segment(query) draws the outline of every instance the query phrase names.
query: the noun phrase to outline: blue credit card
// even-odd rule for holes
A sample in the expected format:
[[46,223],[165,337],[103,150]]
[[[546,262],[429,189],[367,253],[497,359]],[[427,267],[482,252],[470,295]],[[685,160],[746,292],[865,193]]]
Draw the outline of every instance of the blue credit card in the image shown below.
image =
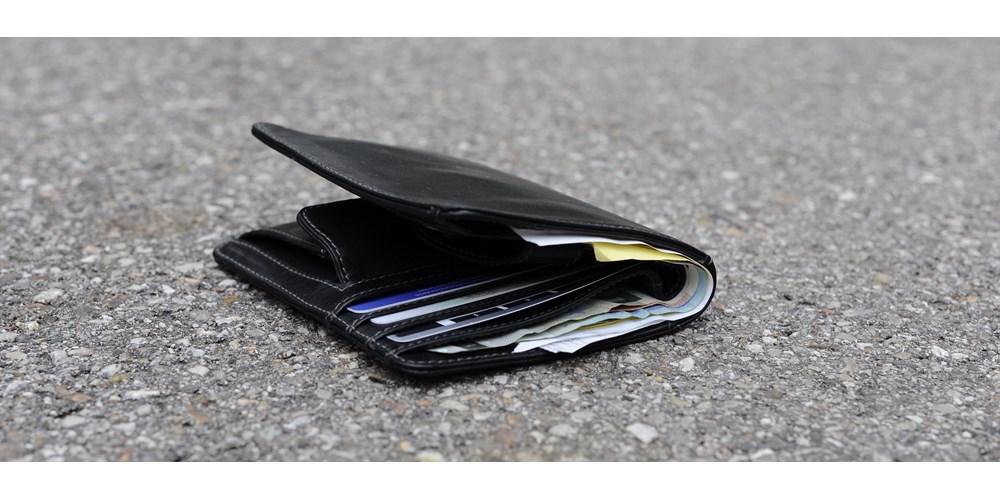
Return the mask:
[[467,294],[412,308],[394,312],[371,318],[371,322],[377,324],[389,324],[424,315],[464,305],[504,294],[556,279],[562,276],[547,276],[541,279],[520,280],[509,283],[496,285]]
[[366,313],[381,310],[389,307],[443,294],[452,291],[464,289],[472,286],[492,282],[511,275],[503,274],[484,274],[452,282],[440,284],[366,301],[353,304],[347,307],[348,311],[356,313]]
[[411,342],[461,328],[489,321],[527,309],[566,295],[603,280],[608,276],[603,276],[596,279],[588,279],[582,282],[578,281],[548,290],[541,291],[525,297],[517,298],[505,303],[480,310],[429,323],[416,331],[409,331],[387,336],[391,340],[401,343]]

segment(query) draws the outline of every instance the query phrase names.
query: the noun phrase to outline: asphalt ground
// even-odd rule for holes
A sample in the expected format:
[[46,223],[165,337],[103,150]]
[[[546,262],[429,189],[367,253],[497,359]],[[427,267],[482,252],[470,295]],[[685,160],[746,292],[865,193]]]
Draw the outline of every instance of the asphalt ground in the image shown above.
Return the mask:
[[[905,40],[295,40],[2,40],[0,52],[0,460],[997,460],[1000,456],[998,330],[1000,326],[1000,41]],[[544,184],[694,244],[716,258],[719,293],[704,317],[677,335],[570,360],[421,384],[395,374],[305,317],[218,269],[209,253],[220,242],[252,228],[291,221],[300,207],[350,196],[251,138],[248,128],[261,120],[311,132],[428,149],[475,160]]]

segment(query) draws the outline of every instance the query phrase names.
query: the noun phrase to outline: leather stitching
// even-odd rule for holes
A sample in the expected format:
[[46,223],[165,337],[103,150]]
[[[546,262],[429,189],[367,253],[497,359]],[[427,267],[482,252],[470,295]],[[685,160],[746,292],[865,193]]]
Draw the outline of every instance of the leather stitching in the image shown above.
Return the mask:
[[[447,263],[441,262],[437,262],[395,272],[353,281],[350,282],[357,284],[373,281],[396,276],[402,276],[422,270],[446,265]],[[331,239],[327,237],[325,233],[321,232],[318,228],[308,217],[307,211],[311,211],[315,209],[319,209],[340,203],[343,201],[336,201],[323,204],[303,208],[301,211],[304,222],[308,224],[317,233],[337,252],[337,248],[333,243]],[[344,269],[345,274],[347,273],[346,268],[343,263],[342,257],[338,251],[337,255],[341,265]]]
[[300,276],[334,288],[338,290],[343,290],[348,285],[344,284],[335,283],[298,271],[279,261],[275,258],[262,250],[242,241],[234,240],[233,243],[246,247],[252,250],[290,272]]
[[258,229],[257,232],[270,232],[282,235],[288,238],[301,242],[305,244],[313,247],[317,246],[315,241],[309,241],[297,236],[290,233],[273,228],[264,228],[262,229]]
[[410,274],[414,273],[421,270],[442,266],[442,263],[435,263],[421,266],[378,276],[355,281],[351,283],[359,284],[377,280],[381,280],[385,278]]
[[356,328],[335,315],[330,315],[327,321],[334,321],[340,325],[345,333],[363,341],[365,346],[368,348],[379,352],[386,353],[387,351],[384,347],[376,343],[374,338],[369,338],[359,333]]
[[343,257],[337,247],[328,236],[317,228],[309,218],[308,212],[310,211],[312,207],[307,207],[299,211],[304,222],[315,232],[314,236],[319,235],[328,245],[333,252],[339,264],[339,269],[342,275],[343,281],[351,281],[350,273],[344,263]]
[[[426,275],[416,278],[400,282],[392,283],[374,288],[362,290],[356,293],[350,295],[344,298],[335,306],[335,310],[340,308],[355,298],[362,295],[378,291],[383,289],[406,284],[426,279],[429,280],[437,277],[446,275],[452,272],[451,270],[430,275]],[[424,269],[422,268],[415,268],[407,271],[411,272]]]
[[[246,242],[238,240],[233,240],[232,242],[251,249],[285,269],[293,273],[329,286],[341,291],[355,285],[396,276],[410,274],[430,268],[439,267],[440,263],[431,264],[388,274],[347,283],[334,283],[322,279],[296,270],[289,267],[266,252]],[[362,290],[347,297],[345,300],[349,300],[362,294],[383,289],[398,284],[394,283],[375,288],[370,290]],[[423,278],[414,278],[414,279],[397,283],[404,284],[419,280]],[[431,278],[445,274],[447,274],[447,271],[427,277]]]
[[239,262],[228,256],[221,253],[216,254],[231,264],[236,266],[256,277],[274,286],[295,298],[302,304],[312,308],[319,312],[327,312],[326,310],[306,300],[270,279],[256,272]]

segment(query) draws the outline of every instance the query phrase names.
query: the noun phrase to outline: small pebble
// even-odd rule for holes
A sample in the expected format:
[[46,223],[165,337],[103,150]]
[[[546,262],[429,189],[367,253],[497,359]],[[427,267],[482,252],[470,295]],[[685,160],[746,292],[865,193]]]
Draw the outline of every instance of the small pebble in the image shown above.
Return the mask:
[[574,435],[578,432],[576,428],[568,424],[558,424],[549,429],[549,433],[561,437],[569,437]]
[[143,399],[160,396],[161,394],[160,390],[147,389],[140,389],[138,390],[127,391],[123,394],[124,399],[131,400],[136,400]]
[[78,426],[88,421],[86,418],[76,415],[70,415],[62,418],[60,425],[64,428],[70,428]]
[[196,365],[198,366],[191,367],[188,371],[199,376],[203,376],[207,375],[210,371],[208,367],[201,365]]
[[432,450],[422,450],[415,455],[417,459],[422,462],[442,462],[446,459],[444,457],[440,452]]
[[634,423],[626,427],[626,430],[644,444],[649,444],[658,437],[658,431],[652,426],[642,423]]
[[750,456],[750,460],[754,462],[764,462],[775,461],[776,457],[775,453],[772,449],[768,448],[764,448],[755,452]]
[[470,408],[468,406],[456,400],[450,399],[446,399],[439,404],[440,407],[449,410],[464,412]]
[[64,291],[60,289],[50,289],[39,293],[34,296],[32,300],[37,303],[48,304],[54,301],[63,295]]
[[692,370],[695,365],[695,360],[691,357],[686,357],[679,362],[679,367],[682,372],[688,372]]

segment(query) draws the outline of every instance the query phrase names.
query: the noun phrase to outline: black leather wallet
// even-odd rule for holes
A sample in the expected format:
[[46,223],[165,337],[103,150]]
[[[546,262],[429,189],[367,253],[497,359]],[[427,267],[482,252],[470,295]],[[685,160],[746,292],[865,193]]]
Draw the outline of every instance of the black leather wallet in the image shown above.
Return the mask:
[[[703,313],[714,295],[715,267],[710,256],[685,243],[538,184],[472,162],[423,151],[304,133],[260,122],[252,127],[254,137],[359,198],[303,208],[293,223],[251,231],[220,245],[213,254],[219,265],[321,323],[395,369],[416,376],[431,376],[540,362],[656,338],[682,328]],[[660,301],[686,304],[686,312],[667,314],[624,333],[613,334],[622,323],[609,320],[579,330],[587,334],[609,330],[612,334],[521,351],[515,344],[488,347],[476,342],[552,323],[622,289],[637,290]]]

